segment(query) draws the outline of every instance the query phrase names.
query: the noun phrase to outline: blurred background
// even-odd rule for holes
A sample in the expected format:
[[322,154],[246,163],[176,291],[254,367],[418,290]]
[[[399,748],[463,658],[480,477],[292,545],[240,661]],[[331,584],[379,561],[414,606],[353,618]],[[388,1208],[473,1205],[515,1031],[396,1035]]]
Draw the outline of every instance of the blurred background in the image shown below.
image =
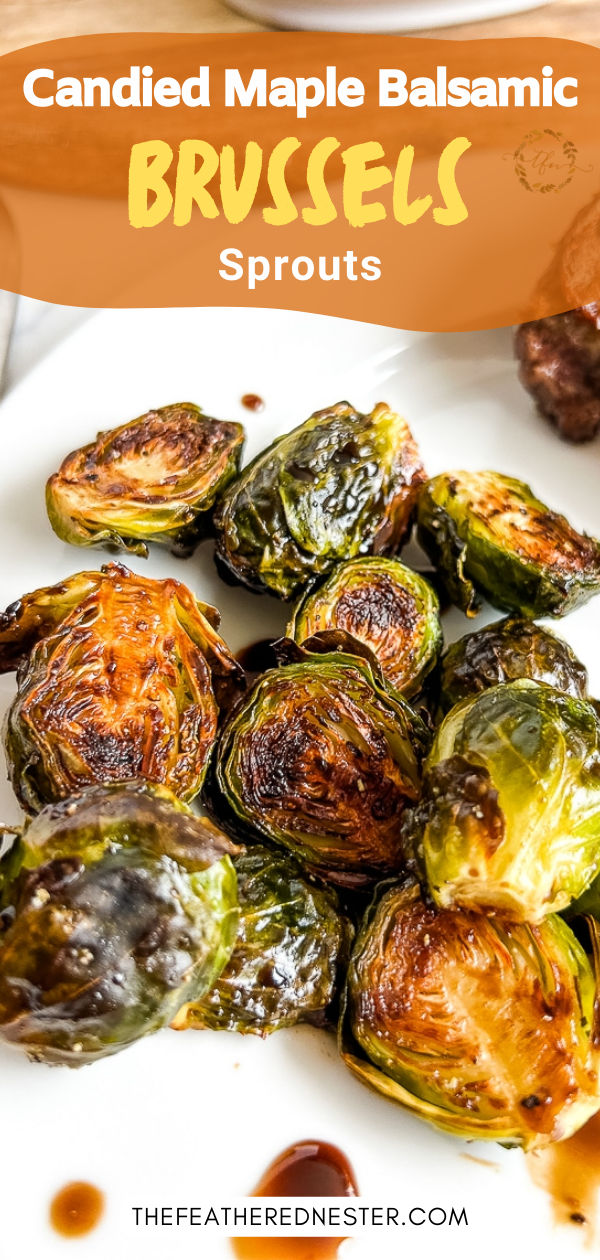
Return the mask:
[[408,32],[414,35],[472,38],[523,36],[560,36],[600,45],[600,0],[556,0],[547,4],[539,0],[229,0],[114,0],[0,0],[0,53],[32,43],[64,36],[90,33],[144,30],[225,32],[266,30],[278,26],[293,28],[366,31],[370,30]]
[[[600,46],[600,0],[439,0],[0,0],[0,54],[54,38],[104,32],[152,31],[193,32],[255,32],[281,27],[361,31],[370,30],[405,32],[417,36],[468,39],[520,36],[559,36]],[[0,291],[0,393],[10,389],[71,331],[93,313],[79,308],[56,306]]]

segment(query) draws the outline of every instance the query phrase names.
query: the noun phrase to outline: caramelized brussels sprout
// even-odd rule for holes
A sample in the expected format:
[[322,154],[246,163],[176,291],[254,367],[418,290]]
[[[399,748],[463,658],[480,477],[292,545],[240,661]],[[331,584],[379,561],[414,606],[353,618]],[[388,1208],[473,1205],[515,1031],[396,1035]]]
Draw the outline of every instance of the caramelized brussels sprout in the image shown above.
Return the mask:
[[237,940],[231,958],[212,989],[199,1001],[188,1003],[178,1014],[172,1025],[177,1028],[209,1028],[265,1035],[283,1027],[306,1021],[323,1024],[327,1019],[329,1009],[336,993],[339,967],[346,961],[349,939],[349,923],[341,916],[336,893],[312,882],[290,855],[256,844],[235,860],[240,914]]
[[227,962],[236,937],[238,915],[235,873],[230,859],[235,847],[206,819],[196,817],[167,790],[137,783],[109,788],[93,787],[66,801],[46,807],[33,821],[7,859],[12,876],[4,895],[11,911],[3,916],[8,924],[0,943],[0,1036],[41,1061],[78,1066],[118,1051],[169,1022],[185,1000],[202,997]]
[[395,690],[409,697],[416,693],[435,664],[442,642],[439,602],[433,589],[426,580],[396,559],[381,557],[361,557],[338,566],[316,591],[310,591],[301,601],[288,628],[288,634],[300,643],[317,633],[340,628],[371,648],[386,680]]
[[510,616],[460,638],[446,650],[439,662],[439,707],[444,714],[461,700],[478,694],[489,687],[522,678],[546,683],[576,698],[585,698],[587,694],[587,671],[568,644],[545,628],[519,616]]
[[457,705],[441,723],[425,766],[422,798],[407,827],[434,900],[440,907],[461,907],[506,912],[515,919],[536,922],[550,912],[562,910],[589,885],[600,868],[600,719],[591,704],[529,680],[519,680],[490,689]]
[[191,800],[200,790],[216,733],[219,705],[226,706],[243,684],[243,672],[216,631],[217,611],[196,601],[188,589],[175,580],[155,581],[137,577],[121,566],[109,565],[100,572],[79,573],[61,584],[28,594],[0,616],[0,672],[18,668],[18,693],[8,715],[6,742],[10,776],[18,799],[29,813],[38,811],[44,803],[64,798],[88,785],[140,778],[165,784],[184,800]]
[[260,835],[283,845],[335,883],[359,886],[368,883],[382,873],[402,870],[404,859],[400,822],[406,803],[418,799],[421,757],[425,740],[424,724],[401,698],[388,695],[365,659],[333,652],[268,671],[258,679],[245,702],[237,708],[224,729],[217,749],[216,782],[233,816]]
[[600,1053],[597,1018],[598,978],[571,930],[558,916],[550,916],[536,927],[465,911],[440,911],[424,904],[415,886],[389,888],[368,915],[355,944],[348,975],[347,1006],[339,1032],[343,1060],[362,1081],[442,1129],[466,1139],[487,1139],[531,1149],[572,1135],[600,1106]]
[[244,435],[243,425],[205,417],[195,404],[179,403],[151,411],[119,428],[98,434],[96,441],[69,454],[46,485],[47,512],[53,529],[62,540],[81,546],[101,546],[148,556],[147,542],[163,543],[179,554],[188,554],[211,529],[211,512],[217,498],[238,472]]
[[600,590],[600,542],[575,530],[564,517],[549,509],[524,482],[492,472],[446,472],[430,480],[420,493],[418,509],[418,538],[428,555],[438,569],[450,599],[469,616],[475,615],[481,604],[480,593],[495,606],[530,617],[547,616],[559,617],[587,601]]
[[380,403],[369,416],[358,413],[344,402],[314,414],[307,422],[276,441],[247,466],[225,494],[215,516],[218,566],[234,579],[254,589],[289,600],[314,579],[329,572],[338,562],[363,554],[389,554],[396,551],[410,528],[418,489],[425,476],[415,442],[405,421]]

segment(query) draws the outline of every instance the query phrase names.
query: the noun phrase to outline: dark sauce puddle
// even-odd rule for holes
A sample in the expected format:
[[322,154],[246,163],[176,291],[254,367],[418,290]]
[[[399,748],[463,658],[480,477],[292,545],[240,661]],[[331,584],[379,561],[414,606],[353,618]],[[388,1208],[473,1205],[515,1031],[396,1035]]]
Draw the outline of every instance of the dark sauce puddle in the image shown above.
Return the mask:
[[534,1183],[546,1191],[551,1199],[554,1218],[557,1224],[571,1224],[577,1226],[585,1232],[589,1245],[594,1241],[600,1179],[600,1112],[571,1138],[552,1145],[538,1152],[533,1152],[527,1156],[527,1164]]
[[[288,1148],[270,1165],[253,1192],[255,1197],[352,1197],[358,1193],[355,1175],[349,1161],[339,1148],[320,1141],[302,1141]],[[231,1240],[234,1252],[239,1260],[335,1260],[342,1238],[320,1237],[271,1237],[236,1238]]]
[[277,665],[277,659],[273,650],[274,639],[264,638],[251,643],[236,653],[236,659],[250,678],[254,677]]

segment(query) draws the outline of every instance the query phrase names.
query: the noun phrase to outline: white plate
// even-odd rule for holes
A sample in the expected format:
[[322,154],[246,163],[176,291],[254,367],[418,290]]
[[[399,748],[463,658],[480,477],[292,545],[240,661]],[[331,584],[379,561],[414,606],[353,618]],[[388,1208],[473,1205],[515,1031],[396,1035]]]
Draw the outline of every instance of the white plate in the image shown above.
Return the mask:
[[371,0],[367,3],[363,0],[227,0],[231,7],[248,16],[287,28],[355,32],[398,32],[448,26],[493,18],[539,7],[548,0]]
[[[361,1192],[379,1204],[467,1207],[469,1228],[406,1228],[401,1239],[369,1238],[346,1246],[346,1260],[388,1256],[425,1260],[437,1253],[454,1260],[545,1254],[546,1260],[585,1252],[576,1228],[553,1230],[546,1196],[532,1186],[521,1154],[483,1143],[469,1146],[437,1133],[361,1086],[338,1062],[332,1038],[301,1028],[261,1039],[226,1034],[161,1032],[115,1058],[76,1072],[31,1064],[16,1052],[0,1048],[2,1139],[1,1258],[82,1256],[85,1260],[226,1259],[231,1255],[226,1239],[205,1241],[197,1229],[134,1228],[132,1206],[218,1203],[249,1191],[272,1157],[292,1141],[316,1137],[339,1144],[355,1166]],[[578,526],[600,534],[599,446],[566,447],[537,416],[516,380],[509,332],[420,337],[343,321],[284,312],[229,310],[102,312],[47,357],[0,406],[0,607],[28,590],[104,561],[103,554],[68,547],[55,539],[45,518],[42,486],[67,450],[150,407],[189,397],[217,416],[243,419],[248,429],[248,456],[317,408],[347,396],[365,408],[382,397],[409,417],[431,473],[450,467],[495,467],[531,480],[543,498],[567,513]],[[284,628],[285,610],[274,601],[224,586],[214,572],[209,545],[184,562],[158,550],[132,567],[158,578],[172,573],[223,610],[223,631],[233,648]],[[45,1217],[53,1191],[71,1179],[87,1179],[106,1190],[108,1212],[97,1231],[79,1242],[66,1242],[51,1232]],[[599,695],[598,601],[573,614],[559,627],[590,667],[591,687]],[[267,401],[263,414],[245,413],[239,399],[254,391]],[[449,636],[466,632],[467,621],[457,611],[444,618]],[[8,785],[0,791],[0,816],[18,816]],[[14,676],[1,679],[0,708],[6,708],[14,692]],[[481,1164],[462,1158],[467,1153],[488,1162]]]

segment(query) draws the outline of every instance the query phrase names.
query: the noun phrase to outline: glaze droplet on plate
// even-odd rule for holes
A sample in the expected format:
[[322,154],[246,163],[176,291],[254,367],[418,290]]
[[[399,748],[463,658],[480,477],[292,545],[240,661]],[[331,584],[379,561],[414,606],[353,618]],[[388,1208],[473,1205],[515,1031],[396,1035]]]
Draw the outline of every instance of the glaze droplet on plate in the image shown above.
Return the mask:
[[[328,1143],[317,1141],[303,1141],[290,1146],[277,1157],[266,1171],[253,1192],[254,1197],[286,1198],[301,1197],[352,1197],[358,1193],[355,1174],[347,1158],[339,1148]],[[238,1260],[334,1260],[343,1238],[319,1237],[272,1237],[232,1238],[232,1245]]]
[[50,1222],[54,1230],[65,1237],[79,1237],[91,1232],[98,1224],[104,1212],[104,1193],[89,1183],[75,1181],[67,1184],[55,1195],[50,1204]]
[[247,393],[243,395],[241,400],[242,404],[246,409],[257,413],[263,411],[265,406],[264,400],[258,394],[252,393]]

